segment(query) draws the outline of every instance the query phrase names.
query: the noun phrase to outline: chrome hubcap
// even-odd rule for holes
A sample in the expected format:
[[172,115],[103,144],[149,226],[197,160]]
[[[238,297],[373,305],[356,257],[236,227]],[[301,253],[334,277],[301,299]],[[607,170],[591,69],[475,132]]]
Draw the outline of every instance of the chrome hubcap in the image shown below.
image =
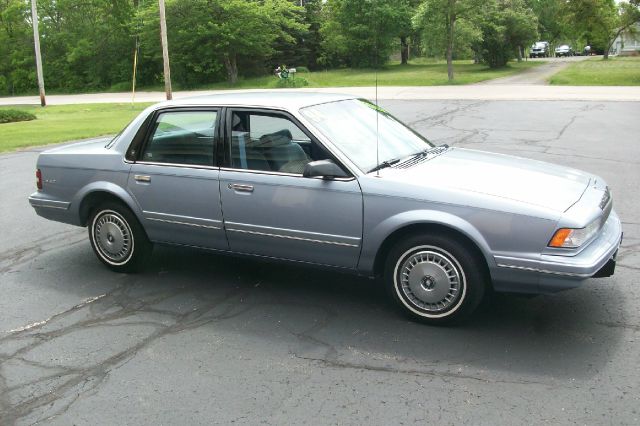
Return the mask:
[[94,223],[94,228],[95,244],[102,255],[108,260],[114,263],[124,262],[131,254],[132,242],[131,230],[125,220],[119,215],[113,212],[107,212],[99,216]]
[[460,269],[455,260],[435,250],[422,250],[406,256],[399,269],[399,288],[409,302],[419,309],[433,313],[437,313],[447,310],[459,300],[461,291],[462,282]]

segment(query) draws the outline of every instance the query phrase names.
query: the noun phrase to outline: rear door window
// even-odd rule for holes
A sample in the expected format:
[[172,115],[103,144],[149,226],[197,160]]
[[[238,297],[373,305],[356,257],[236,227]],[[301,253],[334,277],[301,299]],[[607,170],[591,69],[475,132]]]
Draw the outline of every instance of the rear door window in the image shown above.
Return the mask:
[[209,111],[176,111],[164,112],[159,115],[153,127],[153,132],[149,139],[141,158],[141,161],[147,162],[202,166],[214,166],[214,150],[215,128],[218,111],[211,110]]

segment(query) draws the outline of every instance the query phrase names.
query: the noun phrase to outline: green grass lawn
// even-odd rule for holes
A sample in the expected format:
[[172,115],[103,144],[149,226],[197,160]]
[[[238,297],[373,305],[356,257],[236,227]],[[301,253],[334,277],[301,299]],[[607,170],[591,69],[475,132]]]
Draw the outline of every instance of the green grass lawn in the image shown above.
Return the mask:
[[30,112],[36,115],[37,119],[33,121],[0,124],[0,152],[22,148],[42,145],[117,133],[142,110],[150,104],[144,103],[131,104],[93,104],[48,106],[44,108],[36,106],[0,107],[0,109],[18,109]]
[[570,66],[551,77],[550,84],[554,85],[599,86],[635,86],[640,85],[640,57],[617,57],[604,60],[595,58],[571,64]]
[[[543,62],[513,62],[504,68],[496,69],[491,69],[484,65],[475,64],[471,61],[454,61],[454,83],[448,83],[446,62],[442,61],[423,60],[415,60],[404,66],[397,63],[388,65],[378,71],[378,86],[427,86],[453,84],[470,84],[490,79],[512,75],[531,67],[541,65]],[[342,87],[373,86],[375,82],[375,69],[338,69],[334,70],[298,73],[296,77],[304,77],[309,83],[309,87]],[[225,82],[208,85],[203,88],[209,89],[239,89],[262,88],[275,88],[277,80],[273,75],[261,77],[240,79],[236,85],[231,85]]]

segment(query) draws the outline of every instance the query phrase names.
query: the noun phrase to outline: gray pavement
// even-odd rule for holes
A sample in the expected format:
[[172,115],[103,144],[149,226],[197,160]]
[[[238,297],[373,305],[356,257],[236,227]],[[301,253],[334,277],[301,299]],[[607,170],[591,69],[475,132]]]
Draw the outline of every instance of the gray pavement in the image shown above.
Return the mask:
[[616,207],[624,223],[625,237],[615,277],[589,281],[577,290],[529,299],[510,296],[497,296],[467,324],[444,329],[411,323],[391,309],[376,282],[335,273],[230,258],[192,249],[158,247],[145,273],[133,275],[113,274],[95,260],[84,230],[37,218],[25,200],[34,187],[34,168],[37,150],[0,155],[0,424],[106,425],[111,424],[488,424],[640,424],[640,217],[637,194],[640,185],[639,102],[384,101],[382,105],[436,142],[519,155],[589,170],[606,178],[613,191]]

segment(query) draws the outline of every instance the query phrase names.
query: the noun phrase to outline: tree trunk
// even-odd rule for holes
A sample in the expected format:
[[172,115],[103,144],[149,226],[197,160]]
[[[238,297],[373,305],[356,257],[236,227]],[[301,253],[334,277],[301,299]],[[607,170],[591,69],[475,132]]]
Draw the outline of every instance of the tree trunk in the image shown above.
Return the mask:
[[400,36],[401,48],[401,64],[405,66],[408,62],[409,56],[409,47],[407,41],[407,37],[405,36]]
[[[616,33],[611,39],[607,41],[606,48],[604,54],[604,60],[608,60],[610,50],[618,36],[620,36],[623,32],[629,26],[625,26],[621,28],[620,28]],[[623,43],[622,48],[624,45]],[[624,39],[623,42],[624,44]]]
[[518,55],[517,60],[518,62],[522,62],[523,57],[522,52],[522,47],[520,46],[518,46]]
[[608,42],[606,43],[603,57],[604,60],[608,60],[609,58],[609,52],[613,43],[615,40],[615,38],[611,39],[606,41]]
[[454,80],[453,64],[452,62],[454,39],[454,29],[456,17],[455,12],[455,0],[449,0],[449,9],[447,27],[447,44],[446,55],[447,65],[448,81],[450,82]]
[[236,84],[238,77],[238,73],[236,57],[235,53],[231,54],[224,55],[224,63],[227,71],[228,81],[231,84]]

